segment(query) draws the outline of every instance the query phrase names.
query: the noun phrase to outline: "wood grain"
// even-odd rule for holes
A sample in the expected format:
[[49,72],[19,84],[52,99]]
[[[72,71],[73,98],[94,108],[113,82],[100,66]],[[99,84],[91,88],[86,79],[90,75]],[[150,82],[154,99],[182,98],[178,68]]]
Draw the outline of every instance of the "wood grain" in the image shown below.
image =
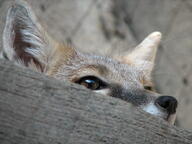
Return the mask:
[[154,117],[142,111],[131,106],[127,103],[118,99],[95,94],[77,85],[47,77],[43,75],[21,67],[16,66],[10,62],[0,60],[0,144],[130,144],[138,143],[143,144],[192,144],[192,133],[188,131],[169,125],[164,121]]

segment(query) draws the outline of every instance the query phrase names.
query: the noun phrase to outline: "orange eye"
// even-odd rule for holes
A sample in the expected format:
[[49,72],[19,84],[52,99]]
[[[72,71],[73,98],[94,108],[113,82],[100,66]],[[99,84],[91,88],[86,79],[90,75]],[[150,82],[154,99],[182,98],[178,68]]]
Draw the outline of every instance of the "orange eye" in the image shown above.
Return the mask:
[[76,83],[84,86],[89,89],[94,90],[99,90],[103,89],[107,87],[107,84],[98,78],[94,76],[87,76],[83,77],[77,81],[76,82]]

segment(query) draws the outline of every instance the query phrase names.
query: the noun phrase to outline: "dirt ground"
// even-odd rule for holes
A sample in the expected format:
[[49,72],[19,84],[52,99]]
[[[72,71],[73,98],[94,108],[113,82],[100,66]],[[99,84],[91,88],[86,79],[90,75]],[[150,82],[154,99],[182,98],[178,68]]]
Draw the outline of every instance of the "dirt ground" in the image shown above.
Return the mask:
[[[129,50],[137,44],[149,34],[154,31],[160,31],[163,35],[163,39],[157,55],[156,66],[154,73],[154,79],[158,92],[168,95],[175,96],[179,102],[177,126],[192,130],[192,117],[191,113],[192,109],[192,0],[119,0],[80,0],[28,0],[35,12],[41,22],[52,36],[61,41],[72,44],[73,46],[86,52],[99,53],[105,55],[120,54]],[[0,0],[0,31],[2,34],[7,9],[12,0]],[[2,40],[0,38],[0,44],[2,44]]]

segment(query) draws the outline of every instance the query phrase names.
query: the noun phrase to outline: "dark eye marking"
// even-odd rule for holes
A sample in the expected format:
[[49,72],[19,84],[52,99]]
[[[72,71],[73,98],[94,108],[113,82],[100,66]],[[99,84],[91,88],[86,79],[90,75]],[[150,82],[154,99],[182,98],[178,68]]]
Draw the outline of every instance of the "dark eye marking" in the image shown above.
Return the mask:
[[75,83],[82,85],[89,89],[94,90],[99,90],[107,88],[107,83],[104,82],[100,79],[94,76],[86,76],[84,77],[83,77],[76,81]]
[[6,53],[5,52],[1,53],[3,54],[3,59],[4,57],[7,61],[8,59],[8,57]]
[[144,86],[144,89],[151,91],[153,91],[154,90],[152,86]]

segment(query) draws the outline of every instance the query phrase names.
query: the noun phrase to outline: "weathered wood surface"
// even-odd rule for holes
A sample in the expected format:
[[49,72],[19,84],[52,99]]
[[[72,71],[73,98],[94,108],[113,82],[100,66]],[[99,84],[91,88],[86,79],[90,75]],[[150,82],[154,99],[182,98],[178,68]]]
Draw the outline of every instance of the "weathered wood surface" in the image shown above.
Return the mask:
[[[128,49],[134,47],[150,33],[154,31],[160,31],[163,35],[161,46],[157,54],[157,61],[154,73],[154,78],[158,92],[176,97],[179,102],[177,125],[186,129],[192,130],[192,116],[190,115],[192,108],[192,97],[191,93],[192,87],[192,56],[192,0],[82,0],[27,0],[32,7],[40,21],[54,38],[63,41],[71,41],[73,45],[83,51],[98,53],[106,55],[121,54],[128,51]],[[7,10],[13,0],[0,0],[0,32],[2,35]],[[0,38],[0,45],[2,45],[2,38]]]
[[136,143],[147,144],[192,144],[192,133],[182,129],[169,125],[164,121],[154,117],[138,109],[133,108],[127,103],[118,99],[95,94],[77,85],[59,81],[20,67],[18,67],[11,63],[6,61],[0,60],[0,144],[130,144]]

